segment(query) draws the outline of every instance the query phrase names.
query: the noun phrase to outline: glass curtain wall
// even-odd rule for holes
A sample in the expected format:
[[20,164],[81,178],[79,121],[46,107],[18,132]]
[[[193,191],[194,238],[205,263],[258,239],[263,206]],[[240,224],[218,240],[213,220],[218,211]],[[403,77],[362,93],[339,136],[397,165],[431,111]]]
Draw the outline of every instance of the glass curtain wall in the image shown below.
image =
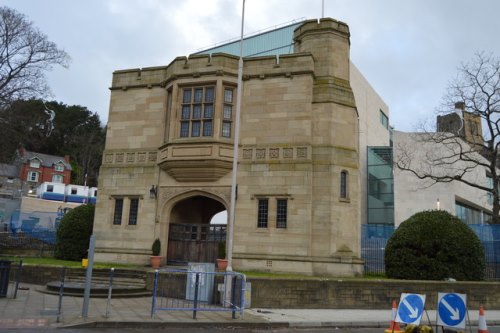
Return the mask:
[[367,163],[368,176],[367,203],[367,220],[368,224],[375,224],[394,225],[394,188],[392,147],[368,147],[367,154],[368,154]]

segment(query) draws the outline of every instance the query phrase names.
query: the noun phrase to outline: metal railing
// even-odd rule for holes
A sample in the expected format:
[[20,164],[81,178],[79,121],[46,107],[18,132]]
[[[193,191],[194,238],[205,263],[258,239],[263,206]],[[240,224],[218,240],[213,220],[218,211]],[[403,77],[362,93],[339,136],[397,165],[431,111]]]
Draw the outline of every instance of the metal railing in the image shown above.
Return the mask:
[[[394,230],[394,226],[366,225],[362,225],[361,252],[362,259],[365,261],[364,268],[364,273],[384,274],[385,270],[384,255],[387,242]],[[468,225],[476,234],[480,240],[484,250],[486,267],[484,276],[486,280],[500,280],[500,225]]]
[[152,299],[151,316],[152,318],[157,311],[163,310],[170,311],[192,311],[194,320],[198,311],[216,311],[231,312],[234,320],[238,311],[242,318],[245,306],[245,294],[246,278],[244,274],[233,272],[218,272],[175,269],[155,270]]

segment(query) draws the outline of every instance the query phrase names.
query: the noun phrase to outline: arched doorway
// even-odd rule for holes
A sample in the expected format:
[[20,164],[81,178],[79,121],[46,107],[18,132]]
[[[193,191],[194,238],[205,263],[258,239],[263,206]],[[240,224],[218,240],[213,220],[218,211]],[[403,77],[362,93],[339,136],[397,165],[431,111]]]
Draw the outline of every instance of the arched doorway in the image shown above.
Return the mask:
[[194,195],[194,196],[184,199],[176,203],[173,207],[170,214],[169,233],[167,259],[168,264],[185,264],[188,262],[213,262],[217,259],[218,243],[226,241],[226,225],[222,224],[210,224],[213,217],[218,213],[227,209],[220,201],[201,195]]

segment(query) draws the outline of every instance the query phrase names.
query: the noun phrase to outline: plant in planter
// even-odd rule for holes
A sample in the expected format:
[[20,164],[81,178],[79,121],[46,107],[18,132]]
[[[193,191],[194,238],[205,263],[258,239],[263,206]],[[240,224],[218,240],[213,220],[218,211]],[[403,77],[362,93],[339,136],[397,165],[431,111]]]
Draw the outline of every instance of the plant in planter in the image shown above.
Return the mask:
[[151,267],[155,268],[159,268],[160,267],[161,259],[163,257],[160,256],[161,246],[161,242],[159,238],[156,238],[152,245],[152,256],[150,256],[150,259]]
[[228,263],[228,261],[226,258],[226,244],[224,241],[220,241],[218,244],[218,255],[216,260],[217,264],[217,268],[222,271],[225,271],[227,267]]

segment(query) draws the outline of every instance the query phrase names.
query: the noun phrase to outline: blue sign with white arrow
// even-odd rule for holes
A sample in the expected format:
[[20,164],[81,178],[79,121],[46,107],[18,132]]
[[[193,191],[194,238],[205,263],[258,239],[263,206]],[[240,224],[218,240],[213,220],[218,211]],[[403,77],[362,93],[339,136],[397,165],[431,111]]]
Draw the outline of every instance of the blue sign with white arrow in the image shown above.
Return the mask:
[[419,325],[423,312],[425,301],[425,295],[419,294],[414,294],[402,293],[397,311],[396,322],[410,324]]
[[466,294],[446,293],[438,293],[437,320],[437,324],[441,326],[461,328],[465,328],[465,316],[467,311],[466,304]]

